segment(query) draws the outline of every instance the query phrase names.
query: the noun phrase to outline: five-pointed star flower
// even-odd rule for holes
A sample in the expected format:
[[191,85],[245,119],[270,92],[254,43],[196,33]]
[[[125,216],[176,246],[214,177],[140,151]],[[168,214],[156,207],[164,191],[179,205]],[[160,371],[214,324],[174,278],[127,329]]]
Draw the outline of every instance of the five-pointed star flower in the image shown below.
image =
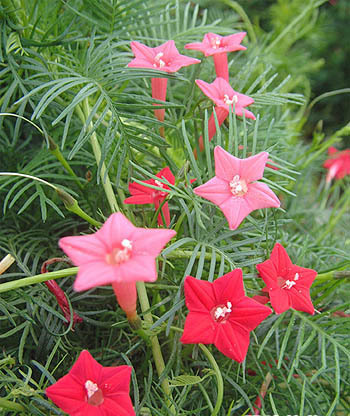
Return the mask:
[[345,175],[350,175],[350,149],[348,149],[341,151],[331,146],[328,150],[328,155],[331,157],[325,161],[323,165],[328,171],[326,182],[330,182],[335,176],[338,179],[342,179]]
[[265,184],[261,182],[255,182],[263,177],[263,173],[268,157],[268,152],[263,152],[245,159],[240,159],[235,157],[217,145],[214,150],[215,166],[215,176],[204,184],[194,189],[194,193],[210,201],[219,206],[228,221],[230,229],[236,229],[247,215],[257,209],[271,207],[280,207],[280,201],[271,189]]
[[223,77],[228,83],[229,79],[227,56],[227,52],[231,52],[241,50],[246,50],[246,47],[242,46],[241,43],[247,32],[241,32],[227,36],[222,36],[212,33],[205,34],[202,42],[190,43],[185,45],[185,49],[191,49],[201,51],[206,57],[213,56],[216,73],[217,77]]
[[[238,116],[243,116],[243,112],[246,117],[255,120],[254,114],[244,108],[254,103],[254,100],[250,97],[239,93],[233,90],[229,83],[222,77],[214,79],[216,80],[210,84],[200,80],[195,80],[196,83],[206,96],[210,98],[216,105],[214,109],[219,127],[229,115],[230,109]],[[208,123],[208,136],[210,142],[216,132],[216,127],[214,113],[210,117]],[[204,150],[203,137],[200,135],[199,144],[200,151]]]
[[157,278],[157,272],[155,259],[159,254],[165,245],[177,232],[166,229],[147,229],[135,227],[122,213],[114,213],[107,220],[101,228],[96,233],[89,235],[65,237],[59,240],[59,244],[61,248],[71,259],[75,265],[79,266],[77,277],[74,284],[74,289],[80,291],[101,285],[112,284],[119,304],[129,317],[136,313],[136,302],[137,298],[135,281],[147,281],[154,282]]
[[244,292],[242,270],[237,268],[212,282],[198,280],[191,276],[186,276],[184,287],[186,305],[190,311],[186,318],[183,335],[180,340],[184,344],[191,343],[214,344],[223,354],[241,363],[245,359],[249,344],[249,333],[259,325],[272,311],[267,307],[246,296]]
[[[124,202],[126,204],[148,204],[153,203],[156,210],[157,210],[162,202],[167,198],[168,192],[154,189],[147,187],[135,182],[131,182],[129,185],[129,191],[132,196],[125,199]],[[156,174],[157,177],[166,179],[170,184],[175,185],[175,178],[171,171],[169,167],[166,167]],[[170,224],[170,214],[169,209],[168,202],[165,202],[162,207],[161,210],[164,216],[165,221],[167,228]],[[149,179],[141,182],[153,185],[166,190],[170,190],[169,186],[157,180],[153,179]],[[161,213],[158,216],[158,226],[163,224]]]
[[315,270],[301,267],[293,264],[282,244],[276,243],[272,251],[269,259],[260,264],[256,265],[258,271],[267,286],[263,290],[268,292],[271,304],[276,313],[281,313],[291,308],[311,314],[314,314],[314,308],[310,296],[310,288],[317,274]]
[[125,365],[114,367],[104,367],[97,362],[87,350],[83,350],[68,374],[46,389],[46,395],[60,408],[71,416],[136,416],[129,395],[129,386],[132,367]]
[[[180,54],[177,49],[173,40],[169,40],[163,44],[154,48],[149,47],[137,41],[133,41],[130,45],[135,57],[128,65],[128,67],[143,68],[147,68],[154,69],[166,72],[177,72],[180,68],[201,62],[200,60]],[[152,78],[152,98],[163,101],[166,101],[167,78]],[[155,115],[159,121],[164,121],[165,108],[159,110],[155,110]]]

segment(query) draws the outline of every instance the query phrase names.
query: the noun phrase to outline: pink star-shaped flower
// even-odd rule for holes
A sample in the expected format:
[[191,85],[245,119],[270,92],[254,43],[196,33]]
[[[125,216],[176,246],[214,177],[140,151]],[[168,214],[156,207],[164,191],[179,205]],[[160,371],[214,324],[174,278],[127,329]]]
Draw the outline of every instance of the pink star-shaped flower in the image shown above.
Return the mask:
[[249,333],[259,325],[272,311],[267,307],[246,296],[244,292],[242,270],[237,269],[217,279],[212,283],[196,279],[190,276],[186,276],[184,287],[186,305],[190,311],[186,318],[183,335],[180,340],[184,344],[191,343],[214,344],[223,354],[241,363],[245,359],[249,344]]
[[[254,114],[244,108],[254,103],[254,100],[250,97],[234,91],[227,81],[223,78],[216,78],[215,81],[210,84],[200,80],[195,80],[196,84],[200,87],[204,94],[212,100],[216,104],[214,111],[215,111],[219,126],[222,124],[229,115],[230,107],[232,112],[235,112],[237,116],[243,116],[243,112],[246,118],[255,119]],[[208,124],[208,137],[210,142],[216,132],[216,127],[214,114],[211,114]],[[200,136],[199,141],[199,146],[201,152],[204,149],[203,136]]]
[[158,278],[155,260],[165,245],[177,232],[166,229],[152,229],[136,228],[122,213],[114,213],[107,220],[101,228],[96,233],[88,235],[67,237],[60,239],[59,244],[61,248],[71,259],[75,265],[80,267],[73,288],[78,291],[86,290],[99,285],[112,284],[119,304],[129,317],[136,313],[136,302],[137,298],[135,281],[154,281]]
[[217,205],[223,212],[229,224],[229,229],[236,229],[240,224],[244,218],[256,209],[280,206],[280,201],[274,193],[266,184],[256,181],[262,178],[268,156],[268,152],[263,152],[245,159],[240,159],[235,157],[227,152],[219,146],[216,146],[214,150],[215,166],[215,176],[204,184],[194,189],[195,194],[207,199]]
[[97,362],[87,350],[83,350],[68,374],[64,376],[55,383],[46,389],[46,395],[60,408],[71,416],[136,416],[129,395],[129,386],[132,367],[125,365],[114,367],[104,367]]
[[241,50],[246,50],[246,47],[242,46],[241,43],[247,32],[241,32],[232,35],[226,36],[221,36],[213,33],[209,33],[205,34],[202,42],[196,43],[190,43],[185,45],[185,49],[191,49],[201,51],[206,57],[213,56],[215,67],[217,77],[223,77],[228,83],[229,79],[227,56],[227,52],[231,52]]
[[[129,191],[132,196],[125,199],[124,202],[126,204],[148,204],[153,203],[157,211],[161,203],[165,200],[168,195],[168,192],[157,190],[147,187],[135,182],[129,183]],[[175,185],[175,178],[171,171],[169,167],[166,167],[156,174],[157,177],[166,179],[170,184]],[[165,202],[162,207],[162,211],[164,216],[167,228],[170,224],[170,214],[169,209],[168,202]],[[150,179],[142,182],[144,183],[154,185],[166,190],[170,190],[169,186],[157,180]],[[161,213],[158,216],[158,226],[163,224]]]
[[301,267],[293,264],[282,244],[276,243],[272,251],[269,259],[260,264],[256,265],[259,274],[265,282],[266,286],[262,291],[268,292],[271,304],[277,314],[281,313],[291,308],[311,314],[314,314],[314,308],[310,296],[310,288],[317,274],[315,270]]
[[345,149],[347,150],[340,151],[333,147],[329,147],[328,152],[330,158],[325,161],[323,165],[328,171],[326,182],[330,182],[335,176],[338,179],[342,179],[345,175],[350,175],[350,149]]
[[[198,63],[200,63],[200,60],[180,54],[177,49],[173,40],[170,40],[165,43],[154,48],[149,47],[139,42],[135,41],[131,42],[131,48],[135,56],[135,57],[128,65],[128,67],[155,69],[166,72],[176,72],[183,67]],[[152,78],[152,98],[163,101],[166,101],[167,78]],[[155,115],[159,121],[164,121],[165,108],[159,110],[155,110]]]

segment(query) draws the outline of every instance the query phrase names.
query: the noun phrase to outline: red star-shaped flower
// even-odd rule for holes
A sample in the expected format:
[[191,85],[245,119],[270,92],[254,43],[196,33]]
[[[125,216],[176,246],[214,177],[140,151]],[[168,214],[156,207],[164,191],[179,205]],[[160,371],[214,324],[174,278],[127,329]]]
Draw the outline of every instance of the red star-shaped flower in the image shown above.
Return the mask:
[[263,152],[245,159],[239,159],[227,152],[219,146],[214,148],[215,170],[216,176],[204,184],[194,189],[194,193],[216,204],[223,212],[228,221],[230,229],[236,229],[247,215],[254,210],[261,208],[274,207],[280,207],[280,202],[277,197],[267,185],[261,182],[255,182],[262,178],[268,156],[268,152]]
[[325,161],[323,165],[328,171],[326,181],[329,182],[335,177],[338,179],[342,179],[345,175],[350,175],[350,149],[345,149],[347,150],[340,151],[333,147],[329,147],[328,152],[330,158]]
[[[156,210],[157,210],[161,203],[167,198],[168,192],[157,190],[147,187],[135,182],[129,183],[129,191],[132,196],[125,199],[124,202],[126,204],[146,204],[153,203]],[[156,174],[157,178],[166,179],[170,184],[175,185],[175,178],[171,171],[169,167],[166,167]],[[168,202],[165,202],[162,207],[162,211],[164,216],[167,228],[170,224],[170,214],[169,209]],[[157,180],[150,179],[142,182],[144,183],[154,185],[166,190],[170,190],[169,186]],[[163,224],[161,213],[158,216],[158,226]]]
[[315,270],[301,267],[293,264],[282,244],[276,243],[272,251],[269,259],[260,264],[256,265],[258,271],[267,286],[262,290],[268,292],[271,304],[276,313],[281,313],[291,308],[311,314],[314,314],[314,308],[310,296],[310,288],[317,274]]
[[129,385],[132,368],[126,365],[115,367],[104,367],[97,362],[87,350],[83,350],[68,374],[46,389],[46,395],[60,408],[71,416],[136,416],[129,395]]
[[196,279],[190,276],[186,276],[184,287],[186,304],[189,310],[185,323],[184,331],[180,341],[184,344],[191,343],[214,344],[223,354],[241,363],[245,359],[249,344],[249,333],[254,329],[271,313],[271,309],[244,295],[243,278],[241,269],[237,269],[217,279],[212,283]]

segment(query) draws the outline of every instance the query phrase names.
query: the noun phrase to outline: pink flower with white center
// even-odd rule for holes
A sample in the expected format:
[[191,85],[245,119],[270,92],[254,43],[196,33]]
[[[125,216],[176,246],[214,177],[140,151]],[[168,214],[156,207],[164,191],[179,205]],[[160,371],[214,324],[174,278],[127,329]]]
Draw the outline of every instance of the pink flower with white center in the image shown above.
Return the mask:
[[241,32],[232,35],[226,36],[221,36],[213,33],[209,33],[205,34],[202,42],[198,43],[190,43],[185,45],[185,49],[191,49],[201,51],[206,57],[213,56],[216,73],[217,77],[223,77],[228,83],[229,79],[227,56],[227,52],[231,52],[241,50],[246,50],[246,47],[242,46],[241,43],[247,32]]
[[[154,48],[149,47],[137,41],[133,41],[130,45],[135,57],[128,65],[128,67],[143,68],[155,69],[169,73],[176,72],[183,67],[198,63],[200,63],[200,60],[180,54],[177,49],[173,40],[170,40],[165,43]],[[152,78],[152,98],[163,101],[166,101],[167,78]],[[165,108],[159,110],[155,110],[155,115],[159,121],[164,121]]]
[[347,150],[340,151],[333,147],[328,148],[328,155],[331,157],[325,161],[323,165],[328,171],[326,182],[330,182],[335,176],[337,180],[338,179],[342,179],[345,175],[350,175],[350,149],[345,149]]
[[230,229],[236,229],[247,215],[256,209],[280,206],[280,201],[271,189],[265,184],[257,181],[263,177],[263,173],[268,157],[268,152],[263,152],[245,159],[240,159],[235,157],[217,145],[214,150],[215,166],[215,176],[204,184],[194,189],[194,193],[210,201],[219,206],[228,221]]
[[122,213],[114,213],[107,220],[101,228],[94,234],[79,236],[65,237],[59,240],[60,247],[71,259],[74,264],[79,267],[74,289],[78,291],[86,290],[99,285],[112,284],[115,293],[120,306],[131,320],[136,316],[136,303],[137,297],[135,281],[142,281],[154,282],[157,278],[156,258],[166,244],[177,232],[166,229],[148,229],[135,227]]
[[130,377],[132,369],[130,366],[124,365],[116,367],[104,367],[95,360],[87,350],[83,350],[74,364],[69,373],[61,378],[55,383],[47,388],[45,392],[48,397],[59,407],[65,412],[71,416],[135,416],[135,414],[129,394]]
[[[210,84],[200,80],[195,80],[196,83],[206,96],[210,98],[216,104],[214,111],[215,111],[219,126],[220,126],[229,115],[230,109],[238,116],[243,116],[243,112],[246,118],[255,119],[254,114],[244,108],[254,103],[254,100],[250,97],[240,93],[236,92],[224,78],[216,78],[215,81]],[[214,114],[212,114],[208,123],[208,137],[210,142],[216,132],[216,128]],[[203,136],[200,136],[199,141],[199,147],[201,151],[204,149]]]

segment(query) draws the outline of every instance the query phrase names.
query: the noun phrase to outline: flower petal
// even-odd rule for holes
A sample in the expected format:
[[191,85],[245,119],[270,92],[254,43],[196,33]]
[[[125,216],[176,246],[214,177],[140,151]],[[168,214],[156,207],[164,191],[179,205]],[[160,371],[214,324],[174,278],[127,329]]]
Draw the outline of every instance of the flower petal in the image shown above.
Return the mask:
[[210,344],[214,342],[215,337],[215,333],[217,325],[214,321],[209,312],[194,312],[190,311],[186,318],[183,335],[180,339],[181,342],[185,344],[194,343]]
[[232,155],[219,146],[214,147],[215,171],[217,177],[228,182],[232,180],[235,175],[241,176],[241,164],[242,160]]
[[120,394],[113,399],[108,397],[104,399],[103,405],[99,406],[99,409],[103,408],[103,413],[100,413],[99,416],[116,416],[114,415],[123,416],[135,416],[135,412],[133,408],[131,400],[129,395],[124,394]]
[[232,311],[228,319],[232,323],[236,323],[240,325],[248,331],[254,330],[266,317],[272,313],[272,311],[269,307],[265,306],[258,302],[253,299],[246,297],[244,297],[239,300],[239,302],[233,305]]
[[306,312],[312,315],[314,314],[314,307],[312,303],[309,290],[299,286],[294,287],[289,290],[289,292],[291,307],[296,310]]
[[213,309],[216,304],[216,300],[213,287],[213,284],[207,281],[195,279],[194,277],[190,276],[186,276],[184,284],[185,297],[186,303],[187,308],[191,311],[200,312],[204,313],[209,312]]
[[239,302],[242,297],[245,297],[245,293],[244,291],[242,269],[236,269],[216,279],[213,283],[213,288],[217,306],[218,304],[226,304],[229,300],[234,307],[238,301]]
[[243,362],[246,356],[249,344],[249,332],[240,326],[232,324],[228,319],[224,324],[218,325],[218,329],[217,329],[214,343],[218,350],[228,357],[238,362]]
[[286,251],[282,245],[278,243],[276,243],[271,253],[270,258],[271,260],[274,264],[279,276],[286,277],[288,277],[293,268],[293,265]]
[[101,261],[92,262],[83,264],[79,266],[78,274],[74,283],[73,287],[75,291],[81,291],[90,289],[97,286],[101,286],[109,284],[115,281],[115,270],[120,266],[112,266],[101,260]]
[[275,265],[273,261],[269,259],[268,259],[262,263],[256,265],[257,271],[258,269],[259,274],[265,283],[268,289],[277,288],[279,288],[277,281],[278,276],[278,272]]
[[75,265],[79,266],[84,263],[96,262],[104,259],[106,251],[106,244],[98,239],[95,233],[91,235],[64,237],[59,240],[59,245],[62,250],[68,255]]
[[204,198],[218,205],[219,205],[226,201],[227,199],[232,198],[232,194],[230,190],[229,183],[215,176],[204,184],[197,187],[193,190],[195,194]]
[[232,230],[238,228],[241,223],[246,216],[249,215],[252,210],[244,198],[240,197],[232,197],[226,200],[223,204],[220,205],[220,208],[224,214],[229,224],[229,228]]
[[248,189],[247,193],[243,197],[243,198],[250,209],[250,212],[257,209],[273,207],[280,207],[280,201],[271,189],[265,184],[261,182],[256,182],[248,184]]
[[262,178],[268,157],[269,154],[266,152],[262,152],[260,153],[241,160],[241,169],[240,173],[242,178],[248,182],[256,181]]
[[305,268],[295,265],[294,265],[292,273],[294,279],[295,273],[299,273],[299,278],[298,285],[308,289],[310,288],[317,275],[317,273],[314,269]]
[[133,246],[133,253],[136,255],[148,256],[157,257],[160,253],[166,244],[176,235],[176,231],[172,230],[164,229],[152,229],[136,228],[135,226],[135,230],[131,237]]
[[271,304],[275,311],[275,313],[279,314],[284,312],[289,309],[290,309],[291,305],[290,299],[288,294],[286,290],[279,288],[275,288],[271,290],[269,290],[269,292],[270,300]]

